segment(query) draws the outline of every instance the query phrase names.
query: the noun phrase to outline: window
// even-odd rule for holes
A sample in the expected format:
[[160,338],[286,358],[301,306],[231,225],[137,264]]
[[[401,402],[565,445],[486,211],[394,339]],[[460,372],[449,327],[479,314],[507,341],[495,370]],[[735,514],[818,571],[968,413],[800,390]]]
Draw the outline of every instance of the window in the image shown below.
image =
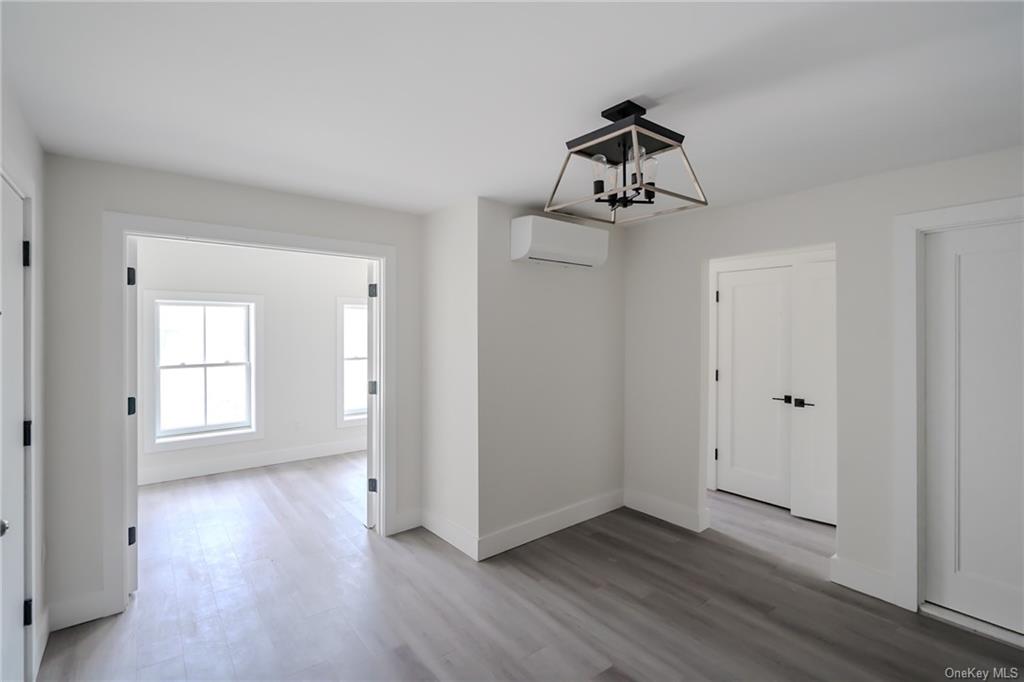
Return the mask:
[[365,300],[340,298],[338,302],[338,426],[340,427],[352,422],[365,419],[367,411],[368,354],[367,350],[368,332],[367,305]]
[[253,332],[254,302],[159,300],[155,301],[157,338],[155,358],[156,441],[192,434],[210,434],[231,430],[251,429],[253,425]]

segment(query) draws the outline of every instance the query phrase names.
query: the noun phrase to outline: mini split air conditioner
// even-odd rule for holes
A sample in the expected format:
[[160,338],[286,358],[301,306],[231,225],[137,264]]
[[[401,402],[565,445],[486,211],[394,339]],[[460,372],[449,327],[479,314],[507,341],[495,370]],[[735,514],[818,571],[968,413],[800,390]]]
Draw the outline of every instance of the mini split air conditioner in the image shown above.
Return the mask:
[[524,216],[511,220],[511,260],[516,261],[536,261],[583,267],[598,267],[607,260],[609,234],[606,230],[538,216]]

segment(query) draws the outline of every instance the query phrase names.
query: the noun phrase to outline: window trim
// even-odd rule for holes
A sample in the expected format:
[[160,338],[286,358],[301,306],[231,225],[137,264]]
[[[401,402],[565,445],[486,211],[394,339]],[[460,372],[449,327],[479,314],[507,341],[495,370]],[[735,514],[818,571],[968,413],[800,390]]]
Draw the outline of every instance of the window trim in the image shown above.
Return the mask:
[[[346,415],[344,407],[344,365],[346,359],[359,359],[357,358],[346,358],[344,351],[344,307],[358,305],[368,308],[368,299],[364,297],[351,297],[339,296],[336,300],[336,422],[339,429],[365,426],[367,421],[367,411],[358,414]],[[367,366],[369,365],[367,356]]]
[[[207,447],[241,441],[263,438],[263,308],[264,296],[255,294],[219,293],[186,291],[144,290],[140,299],[139,319],[143,322],[138,326],[142,388],[139,403],[141,420],[143,452],[149,454],[173,450]],[[159,391],[158,366],[159,320],[156,304],[163,302],[200,305],[233,304],[246,304],[250,305],[249,318],[249,404],[249,423],[221,424],[206,428],[159,431]],[[200,363],[189,365],[172,365],[167,368],[243,365],[247,363]]]

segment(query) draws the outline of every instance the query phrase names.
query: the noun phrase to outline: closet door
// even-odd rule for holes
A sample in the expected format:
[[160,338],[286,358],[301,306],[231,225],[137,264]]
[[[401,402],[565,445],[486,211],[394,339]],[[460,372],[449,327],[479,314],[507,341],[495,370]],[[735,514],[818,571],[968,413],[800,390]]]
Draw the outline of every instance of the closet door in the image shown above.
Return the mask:
[[790,505],[790,406],[780,399],[789,392],[791,347],[791,267],[720,273],[718,280],[719,301],[718,316],[718,467],[718,488],[724,490],[785,507]]
[[1022,344],[1022,224],[973,228],[929,234],[925,237],[926,413],[926,600],[1018,632],[1024,631],[1024,494],[1022,458],[1024,413]]
[[793,268],[792,394],[794,401],[791,413],[791,511],[793,515],[832,524],[836,523],[837,455],[835,261],[796,264]]

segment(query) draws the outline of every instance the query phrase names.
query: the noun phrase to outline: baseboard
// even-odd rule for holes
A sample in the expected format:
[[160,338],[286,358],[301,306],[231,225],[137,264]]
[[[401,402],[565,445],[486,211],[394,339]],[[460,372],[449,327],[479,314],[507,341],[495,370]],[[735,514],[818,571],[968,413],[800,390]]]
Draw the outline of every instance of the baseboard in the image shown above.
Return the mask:
[[478,560],[478,540],[476,534],[430,510],[424,509],[422,513],[422,526],[474,560]]
[[623,491],[619,489],[595,496],[534,517],[522,522],[510,525],[480,537],[477,544],[477,557],[482,560],[544,536],[621,507],[623,503]]
[[387,528],[385,530],[385,535],[390,536],[422,526],[422,513],[418,510],[407,510],[392,513],[388,518]]
[[997,641],[1011,645],[1020,649],[1024,649],[1024,635],[946,608],[938,605],[925,602],[920,605],[919,609],[922,614]]
[[[183,451],[178,451],[165,455],[141,454],[139,465],[139,484],[142,485],[202,476],[334,455],[349,452],[354,452],[365,449],[365,437],[360,434],[353,435],[337,441],[269,451],[238,453],[231,455],[183,458]],[[166,460],[146,463],[145,458],[162,459]]]
[[707,511],[698,509],[672,501],[656,495],[635,490],[626,489],[624,496],[624,506],[644,513],[695,532],[701,532],[709,527],[709,521]]
[[32,673],[31,679],[35,680],[38,675],[50,632],[49,621],[49,609],[42,609],[35,621],[33,625],[33,658],[31,671]]
[[894,578],[890,573],[868,566],[858,562],[843,558],[836,554],[830,558],[830,581],[862,593],[902,607],[904,606],[897,598],[894,586]]

